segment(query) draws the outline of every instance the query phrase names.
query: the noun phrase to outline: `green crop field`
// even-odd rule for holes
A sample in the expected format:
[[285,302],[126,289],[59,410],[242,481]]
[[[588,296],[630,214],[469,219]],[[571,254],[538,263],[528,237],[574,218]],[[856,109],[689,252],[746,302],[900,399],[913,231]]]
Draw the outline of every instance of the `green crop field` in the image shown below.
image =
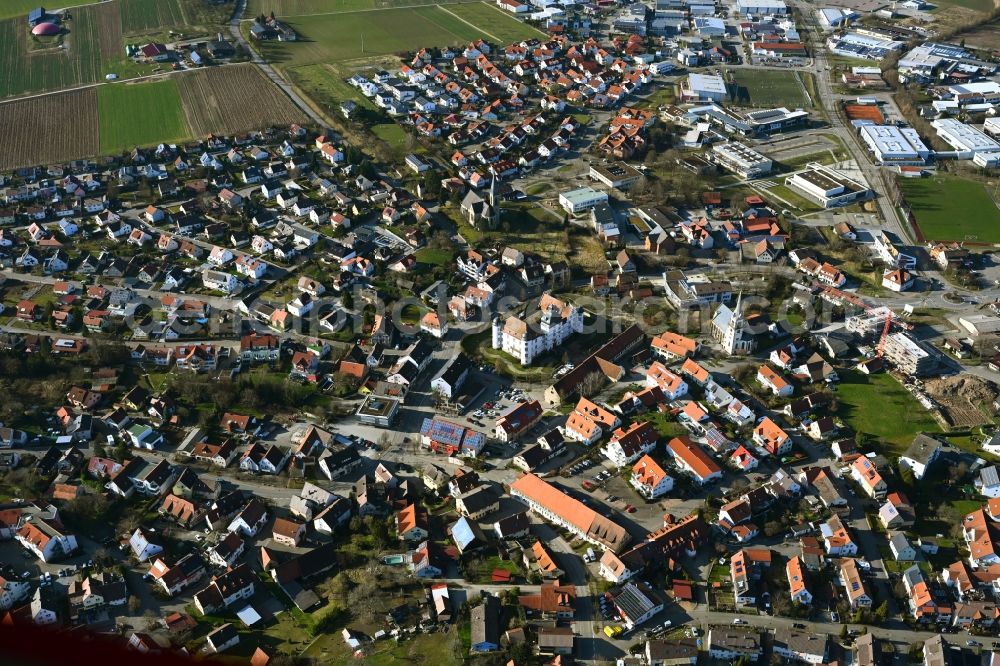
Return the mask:
[[797,75],[794,71],[740,69],[732,72],[730,91],[730,95],[736,103],[754,106],[786,106],[790,108],[805,107],[808,103]]
[[287,17],[286,21],[303,37],[298,42],[266,42],[260,45],[265,58],[281,66],[293,66],[387,55],[428,46],[443,46],[460,45],[483,36],[483,30],[462,22],[439,6],[424,6],[409,8],[351,12],[303,17]]
[[442,2],[431,2],[431,0],[248,0],[245,17],[253,17],[274,11],[277,16],[284,17],[349,12],[373,9],[384,9],[431,5],[448,4],[462,2],[479,2],[479,0],[446,0]]
[[122,20],[123,32],[127,34],[156,31],[175,26],[183,26],[185,22],[185,17],[179,0],[120,0],[120,8]]
[[925,240],[948,240],[993,243],[1000,242],[1000,210],[982,183],[953,176],[940,176],[931,178],[902,178],[899,182],[919,228]]
[[483,2],[477,2],[446,7],[442,7],[445,11],[450,12],[484,30],[501,44],[507,44],[526,39],[544,37],[544,34],[533,27],[515,18],[510,14],[501,10],[494,5]]
[[145,83],[104,85],[98,89],[98,102],[100,125],[100,144],[102,152],[115,153],[135,146],[183,140],[190,138],[190,131],[186,121],[181,99],[175,80],[171,79]]
[[304,15],[346,12],[376,8],[376,0],[248,0],[245,13],[245,17],[253,17],[273,11],[280,17],[300,16]]
[[[28,12],[41,5],[38,0],[3,0],[0,3],[0,19],[12,18],[16,17],[26,21]],[[90,4],[94,0],[61,0],[56,4],[60,8],[68,8],[86,4]]]

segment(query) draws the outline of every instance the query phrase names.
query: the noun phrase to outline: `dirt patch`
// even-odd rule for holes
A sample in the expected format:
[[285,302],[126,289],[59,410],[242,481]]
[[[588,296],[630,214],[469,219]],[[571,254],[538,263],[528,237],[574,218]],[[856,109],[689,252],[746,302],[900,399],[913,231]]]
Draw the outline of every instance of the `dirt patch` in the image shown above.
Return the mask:
[[927,380],[923,386],[929,396],[941,405],[944,417],[954,427],[969,427],[986,424],[991,422],[983,408],[997,398],[1000,392],[995,384],[974,376],[965,375]]
[[963,33],[960,36],[965,42],[967,46],[992,51],[1000,48],[1000,24],[995,22],[979,26]]

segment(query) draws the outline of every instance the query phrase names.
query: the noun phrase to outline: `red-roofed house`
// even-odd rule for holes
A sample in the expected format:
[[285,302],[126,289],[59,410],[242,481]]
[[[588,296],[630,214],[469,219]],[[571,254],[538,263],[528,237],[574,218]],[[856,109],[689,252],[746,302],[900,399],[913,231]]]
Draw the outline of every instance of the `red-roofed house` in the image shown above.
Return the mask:
[[642,496],[648,499],[656,499],[673,489],[673,479],[663,469],[660,465],[647,454],[638,460],[632,468],[631,483]]

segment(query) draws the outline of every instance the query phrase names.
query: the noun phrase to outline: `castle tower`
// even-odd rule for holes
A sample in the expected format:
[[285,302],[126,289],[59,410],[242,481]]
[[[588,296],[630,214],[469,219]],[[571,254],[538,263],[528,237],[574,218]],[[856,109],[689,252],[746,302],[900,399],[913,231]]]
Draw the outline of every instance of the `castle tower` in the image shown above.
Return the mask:
[[540,330],[547,335],[552,328],[558,317],[558,313],[555,307],[550,305],[541,313],[540,324]]

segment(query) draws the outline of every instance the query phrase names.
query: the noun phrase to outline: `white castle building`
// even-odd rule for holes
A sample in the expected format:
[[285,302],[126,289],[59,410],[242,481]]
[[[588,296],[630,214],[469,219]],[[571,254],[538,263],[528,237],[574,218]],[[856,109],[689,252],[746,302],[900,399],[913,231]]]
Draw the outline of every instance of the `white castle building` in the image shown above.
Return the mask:
[[527,320],[512,316],[508,317],[501,325],[500,317],[494,317],[492,324],[492,348],[500,349],[514,357],[523,365],[530,365],[535,358],[562,345],[571,335],[583,332],[583,309],[564,302],[546,293],[540,298],[538,315]]

